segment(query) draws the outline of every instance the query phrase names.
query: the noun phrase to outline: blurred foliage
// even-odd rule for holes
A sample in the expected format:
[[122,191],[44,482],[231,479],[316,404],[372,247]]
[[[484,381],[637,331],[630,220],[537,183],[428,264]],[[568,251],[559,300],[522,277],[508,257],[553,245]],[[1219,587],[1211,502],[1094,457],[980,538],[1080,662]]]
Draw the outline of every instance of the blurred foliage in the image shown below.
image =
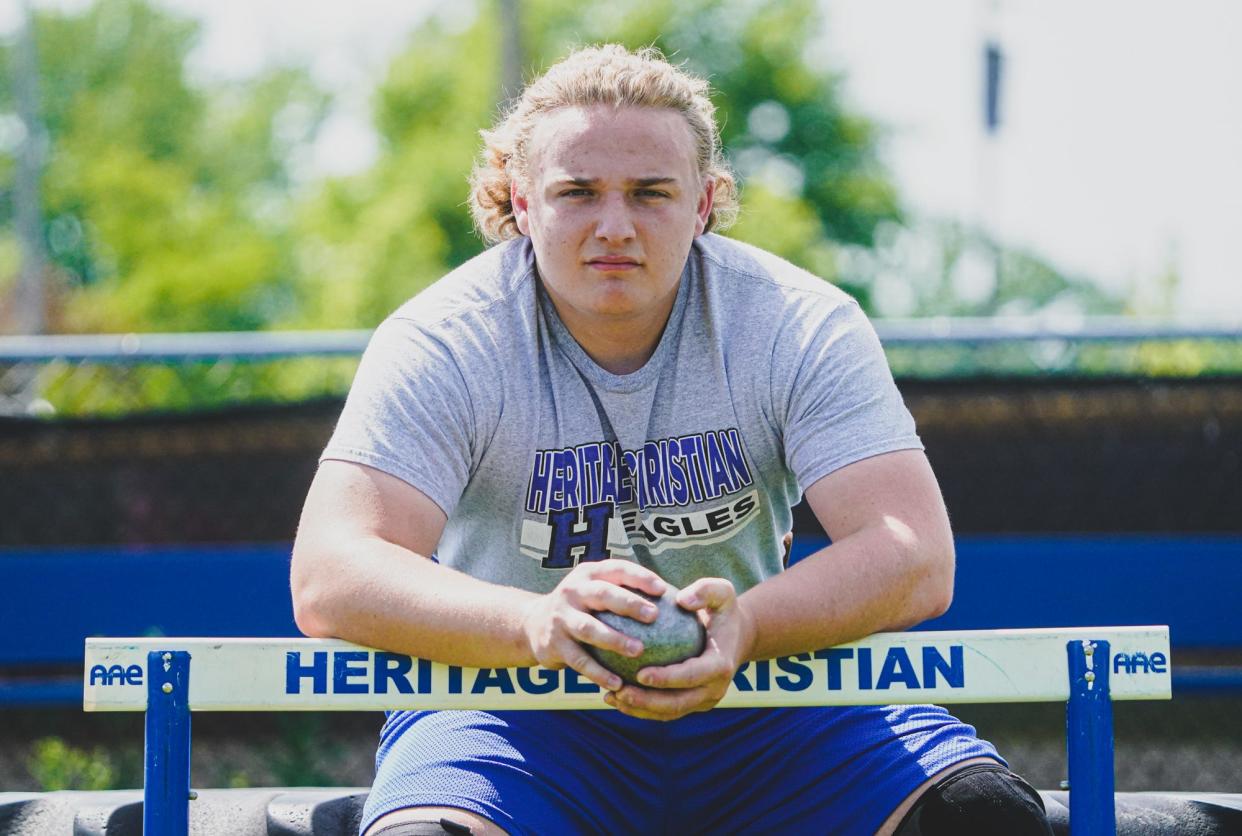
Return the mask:
[[[45,417],[116,417],[150,411],[192,412],[248,404],[297,403],[319,398],[343,398],[356,370],[358,357],[307,356],[256,361],[221,359],[210,362],[154,362],[120,365],[92,363],[30,363],[0,368],[0,413],[18,412]],[[1189,377],[1242,374],[1242,340],[1165,340],[1089,342],[1052,339],[975,345],[961,341],[887,345],[886,354],[895,376],[934,378],[991,375]],[[38,396],[26,401],[4,392],[7,379],[21,376],[28,380],[27,387]],[[12,409],[12,401],[25,403],[20,409]]]
[[1125,302],[1086,279],[1066,275],[1032,252],[1003,247],[982,233],[959,224],[926,222],[910,225],[880,224],[874,248],[845,247],[838,258],[843,275],[853,282],[871,287],[872,314],[891,317],[968,316],[972,317],[1049,315],[1082,316],[1125,313]]
[[124,785],[121,781],[120,770],[108,752],[100,746],[89,751],[71,746],[59,737],[48,737],[36,741],[31,748],[28,761],[28,770],[42,791],[78,790],[89,791],[117,789]]
[[[308,139],[329,102],[300,69],[279,68],[243,83],[204,89],[189,84],[184,60],[198,38],[198,24],[138,0],[102,0],[77,13],[42,9],[35,18],[41,112],[48,140],[42,180],[46,241],[56,281],[52,328],[61,331],[242,330],[266,326],[296,304],[292,232],[289,227],[293,198],[286,164],[292,147]],[[0,76],[0,111],[14,110],[12,74]],[[0,222],[11,227],[13,206],[9,200],[0,205]],[[0,172],[0,188],[8,188],[12,178],[11,160]],[[10,43],[0,60],[11,67]]]
[[[1206,340],[1179,340],[1162,343],[1146,343],[1137,347],[1136,372],[1145,376],[1160,377],[1194,377],[1207,375],[1236,374],[1242,373],[1242,341]],[[1105,372],[1110,371],[1109,360],[1101,354],[1094,366],[1096,371]]]
[[[366,747],[374,733],[375,715],[302,713],[203,717],[196,725],[195,754],[191,775],[195,786],[238,788],[336,786],[365,783],[365,774],[349,774],[356,760],[369,774],[374,758],[357,755],[348,748],[361,740]],[[43,710],[6,709],[2,715],[8,723],[0,732],[0,773],[8,766],[14,786],[5,786],[5,790],[36,791],[97,791],[142,787],[144,769],[141,716],[135,728],[132,716],[75,715],[64,720]],[[64,736],[26,737],[24,730],[50,726],[68,729]]]
[[[276,67],[242,83],[191,84],[185,60],[199,38],[199,24],[146,0],[98,0],[79,12],[40,10],[35,19],[43,118],[49,140],[44,186],[46,241],[62,286],[53,326],[61,331],[240,330],[270,327],[364,327],[374,325],[402,301],[482,249],[466,210],[467,174],[479,147],[478,130],[494,122],[500,91],[501,19],[494,3],[463,19],[457,9],[429,15],[391,62],[372,99],[381,153],[368,171],[296,186],[289,162],[311,142],[331,103],[301,68]],[[743,212],[733,233],[845,286],[872,310],[872,296],[897,282],[918,297],[910,312],[958,313],[979,308],[959,280],[978,260],[979,244],[953,228],[938,229],[940,270],[920,271],[900,242],[926,231],[902,228],[897,194],[877,159],[878,128],[841,106],[838,78],[824,68],[820,6],[812,0],[639,0],[622,7],[606,1],[532,0],[523,4],[522,35],[529,77],[579,45],[609,40],[635,47],[653,45],[712,82],[726,149],[743,180]],[[1057,272],[1020,253],[997,254],[1006,267],[992,307],[1043,306],[1070,286]],[[0,204],[0,270],[10,282],[17,263],[10,203]],[[0,111],[14,112],[11,72],[0,86]],[[12,179],[12,155],[0,154],[0,188]]]
[[[1178,278],[1172,270],[1158,277],[1143,293],[1111,294],[1087,278],[1068,275],[1030,251],[1004,247],[983,233],[960,224],[924,221],[905,225],[887,222],[878,225],[873,247],[848,246],[840,248],[836,258],[845,282],[870,288],[871,313],[883,317],[1034,317],[1074,321],[1090,316],[1127,314],[1171,316]],[[886,348],[890,364],[897,375],[929,377],[1013,374],[1120,375],[1155,377],[1180,377],[1242,373],[1242,340],[1117,340],[1093,342],[1050,339],[976,345],[960,342],[891,345]]]
[[[769,249],[830,279],[837,279],[834,241],[868,246],[878,222],[898,218],[896,193],[876,160],[876,132],[866,121],[846,113],[838,101],[836,79],[810,67],[804,59],[821,24],[813,1],[730,2],[647,0],[627,4],[533,0],[525,4],[522,36],[531,72],[541,71],[577,45],[608,40],[634,48],[653,45],[712,81],[726,149],[746,181],[742,218],[732,234]],[[299,322],[314,326],[355,327],[372,325],[409,296],[482,249],[466,211],[467,176],[480,144],[478,131],[494,122],[499,94],[499,21],[490,7],[463,30],[433,15],[411,35],[409,46],[392,63],[375,96],[376,125],[385,149],[374,167],[362,175],[330,181],[301,214],[302,273],[312,299]],[[865,285],[848,287],[865,301]]]
[[886,347],[888,362],[896,376],[906,378],[929,378],[1006,376],[1133,377],[1152,379],[1215,376],[1236,376],[1242,373],[1242,342],[1235,340],[1214,340],[1078,341],[1059,339],[975,344],[960,341],[893,345]]
[[275,725],[279,735],[279,742],[269,750],[265,759],[267,768],[275,775],[277,785],[295,787],[330,786],[335,784],[330,767],[341,759],[341,747],[339,742],[326,733],[328,726],[323,717],[317,714],[284,713],[276,716]]
[[[499,110],[501,25],[497,3],[431,12],[389,64],[371,99],[381,152],[363,173],[308,181],[296,162],[305,158],[332,103],[303,67],[273,67],[241,82],[192,82],[186,60],[199,38],[199,24],[149,0],[99,0],[72,12],[43,7],[35,16],[41,107],[48,143],[43,177],[44,233],[51,260],[51,330],[64,332],[173,331],[371,327],[409,297],[482,249],[467,212],[467,176],[480,144],[478,130],[493,123]],[[807,0],[640,0],[622,5],[598,0],[528,0],[523,4],[522,35],[528,79],[578,45],[609,40],[635,47],[654,45],[712,82],[727,153],[744,181],[742,215],[730,234],[764,247],[848,289],[874,314],[899,316],[1125,312],[1127,305],[1028,253],[1004,248],[959,225],[905,221],[892,183],[878,161],[879,128],[842,107],[838,78],[826,68],[819,3]],[[210,365],[144,377],[137,393],[123,370],[43,372],[47,400],[67,412],[196,407],[266,394],[280,400],[325,393],[316,372],[277,373],[264,366]],[[12,41],[0,44],[0,304],[13,287],[19,263],[11,197],[16,147]],[[1232,353],[1191,345],[1145,347],[1140,367],[1158,374],[1240,368]],[[958,349],[954,359],[929,366],[953,371],[984,357]],[[1094,349],[1075,354],[1074,362],[1092,364],[1112,362]],[[1054,360],[1058,348],[1039,349]]]
[[[123,365],[63,362],[22,364],[32,378],[25,385],[39,397],[25,407],[29,414],[68,416],[120,416],[146,410],[179,411],[200,411],[215,407],[251,403],[291,403],[326,397],[340,397],[347,391],[357,369],[358,357],[305,356],[256,360],[221,358],[211,361],[179,362],[153,362]],[[6,375],[12,375],[13,369],[0,366],[0,397]]]
[[[40,10],[35,20],[43,117],[49,141],[43,182],[46,237],[57,282],[53,331],[236,330],[284,326],[345,327],[373,325],[406,298],[482,249],[465,209],[466,178],[479,145],[478,130],[492,123],[498,109],[500,24],[494,5],[486,5],[463,26],[459,12],[430,15],[391,63],[373,98],[375,126],[383,143],[380,158],[361,174],[294,189],[288,162],[311,141],[330,104],[301,68],[276,68],[234,85],[191,85],[184,62],[199,37],[199,24],[144,0],[100,0],[78,12]],[[749,185],[737,234],[835,280],[834,242],[869,245],[877,223],[898,217],[895,190],[876,161],[874,128],[840,107],[836,79],[805,62],[821,24],[812,0],[731,2],[642,0],[620,8],[613,3],[534,0],[524,5],[523,34],[530,72],[545,68],[577,44],[613,39],[634,47],[653,44],[714,81],[726,148]],[[17,262],[10,203],[0,206],[0,292],[12,282]],[[0,113],[14,113],[11,73],[0,84]],[[1,153],[0,189],[12,181],[13,155]],[[0,59],[11,64],[9,43]]]

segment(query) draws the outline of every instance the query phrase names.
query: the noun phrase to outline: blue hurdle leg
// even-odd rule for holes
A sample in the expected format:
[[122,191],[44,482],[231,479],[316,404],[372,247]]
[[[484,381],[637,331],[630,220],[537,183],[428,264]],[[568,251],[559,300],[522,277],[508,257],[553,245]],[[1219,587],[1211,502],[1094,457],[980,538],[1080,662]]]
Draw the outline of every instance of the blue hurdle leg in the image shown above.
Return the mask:
[[186,836],[187,832],[190,795],[190,775],[191,721],[188,696],[190,663],[190,653],[183,651],[153,651],[148,654],[148,699],[146,715],[143,836]]
[[1069,787],[1070,828],[1073,836],[1115,836],[1114,759],[1112,710],[1109,683],[1110,648],[1108,641],[1072,641],[1067,643],[1070,683],[1070,695],[1067,705],[1067,740]]

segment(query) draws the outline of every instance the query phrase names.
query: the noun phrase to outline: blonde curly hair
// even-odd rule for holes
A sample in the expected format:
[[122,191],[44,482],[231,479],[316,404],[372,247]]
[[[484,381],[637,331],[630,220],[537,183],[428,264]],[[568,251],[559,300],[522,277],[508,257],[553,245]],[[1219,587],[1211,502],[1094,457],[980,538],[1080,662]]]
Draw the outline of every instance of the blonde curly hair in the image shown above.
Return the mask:
[[696,143],[699,176],[715,180],[714,204],[705,229],[724,229],[735,219],[738,209],[737,183],[724,158],[707,82],[669,63],[657,49],[647,48],[632,52],[618,44],[607,44],[577,49],[529,84],[492,129],[480,131],[485,144],[471,174],[470,210],[478,232],[490,244],[519,236],[511,201],[510,182],[529,183],[529,140],[540,115],[565,107],[598,105],[669,108],[684,115]]

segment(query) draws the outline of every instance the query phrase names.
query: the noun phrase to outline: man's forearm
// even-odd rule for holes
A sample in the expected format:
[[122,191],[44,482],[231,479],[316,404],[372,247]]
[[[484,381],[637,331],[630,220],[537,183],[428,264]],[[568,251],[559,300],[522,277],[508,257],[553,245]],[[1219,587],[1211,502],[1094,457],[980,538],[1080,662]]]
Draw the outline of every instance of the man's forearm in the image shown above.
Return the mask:
[[[312,636],[331,637],[447,663],[476,667],[528,666],[536,663],[522,625],[528,608],[539,598],[538,594],[478,580],[378,538],[352,540],[348,565],[321,550],[316,554],[299,553],[294,560],[293,585],[295,616],[302,631]],[[829,546],[742,594],[738,601],[755,627],[747,659],[769,658],[831,646],[885,630],[903,629],[945,611],[951,597],[953,562],[951,549],[922,543],[900,524],[868,527]]]
[[473,667],[533,666],[535,660],[523,630],[523,616],[537,594],[478,580],[379,538],[365,538],[350,542],[348,562],[323,551],[296,553],[292,577],[295,617],[300,629],[309,636],[338,638],[364,645],[447,663]]
[[760,659],[808,651],[851,641],[881,631],[903,629],[944,612],[952,595],[953,557],[951,544],[921,543],[911,530],[895,522],[861,530],[805,558],[796,565],[745,592],[738,601],[753,623],[754,639],[747,658]]

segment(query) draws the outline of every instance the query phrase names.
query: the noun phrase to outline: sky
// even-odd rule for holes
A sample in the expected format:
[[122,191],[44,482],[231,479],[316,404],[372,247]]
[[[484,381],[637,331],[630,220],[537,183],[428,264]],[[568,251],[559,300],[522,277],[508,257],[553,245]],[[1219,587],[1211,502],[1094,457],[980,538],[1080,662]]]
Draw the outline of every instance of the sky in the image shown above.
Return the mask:
[[[1235,253],[1242,222],[1242,6],[1232,0],[1191,0],[1184,3],[1123,0],[937,0],[828,0],[828,42],[852,105],[888,126],[884,153],[907,204],[918,213],[978,222],[1009,244],[1031,248],[1064,271],[1089,277],[1150,307],[1159,302],[1158,279],[1174,270],[1181,279],[1174,301],[1176,312],[1185,316],[1242,319],[1242,273]],[[983,43],[992,37],[1004,54],[1000,128],[992,137],[983,131]]]
[[[1140,313],[1163,313],[1160,279],[1173,271],[1179,278],[1172,312],[1189,318],[1242,319],[1242,279],[1232,235],[1242,233],[1242,38],[1242,4],[1232,0],[1092,0],[823,0],[827,26],[818,60],[843,77],[842,91],[853,108],[883,125],[882,155],[912,216],[980,224],[1007,244],[1029,249],[1069,274],[1091,279],[1137,302]],[[245,77],[270,62],[302,61],[340,103],[306,164],[317,173],[346,173],[367,167],[378,152],[367,109],[368,93],[413,26],[431,12],[464,24],[476,12],[475,0],[351,0],[347,14],[336,0],[160,0],[204,22],[203,40],[189,63],[202,78]],[[1000,128],[990,136],[982,129],[983,44],[991,38],[1004,54]],[[11,30],[19,3],[0,0],[0,32]],[[36,0],[36,5],[74,8],[86,0]]]

